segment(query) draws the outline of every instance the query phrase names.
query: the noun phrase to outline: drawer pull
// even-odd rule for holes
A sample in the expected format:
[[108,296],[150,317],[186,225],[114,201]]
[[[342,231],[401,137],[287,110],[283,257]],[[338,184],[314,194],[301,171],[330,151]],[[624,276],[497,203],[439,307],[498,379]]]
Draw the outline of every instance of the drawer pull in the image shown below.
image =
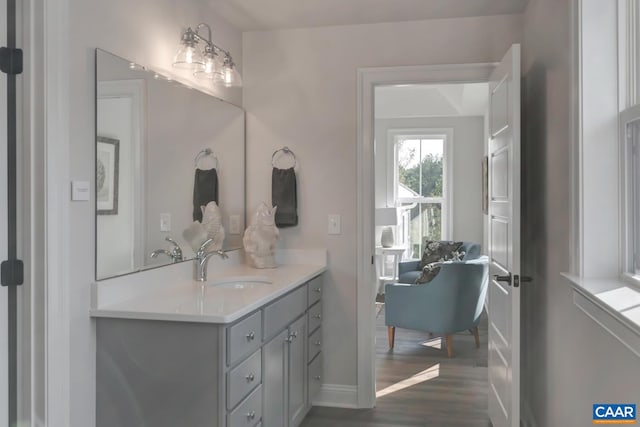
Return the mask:
[[315,291],[313,292],[321,293],[321,288],[317,288],[313,290]]
[[321,376],[317,375],[319,376],[315,376],[314,378],[319,381],[321,378]]
[[255,338],[255,334],[253,331],[251,332],[250,333],[246,335],[247,340],[250,341],[254,340]]
[[298,333],[299,332],[295,331],[293,332],[292,332],[290,336],[294,338],[297,338]]
[[245,377],[248,382],[250,382],[254,381],[255,377],[256,376],[252,373],[251,373]]
[[254,413],[256,412],[252,411],[246,414],[246,415],[249,420],[251,420],[255,419],[256,414]]
[[314,318],[319,319],[321,319],[322,315],[321,317],[321,314],[318,314],[314,316]]
[[321,346],[321,341],[316,341],[315,345],[317,346]]

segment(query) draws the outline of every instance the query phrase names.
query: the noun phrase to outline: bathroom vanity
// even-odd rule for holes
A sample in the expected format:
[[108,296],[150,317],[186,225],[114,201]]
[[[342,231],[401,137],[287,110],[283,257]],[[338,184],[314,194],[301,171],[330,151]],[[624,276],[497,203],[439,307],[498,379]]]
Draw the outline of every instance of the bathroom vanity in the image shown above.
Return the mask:
[[[141,294],[118,298],[114,297],[126,288],[126,279],[116,284],[101,282],[94,284],[94,305],[90,314],[96,318],[97,349],[96,366],[97,385],[96,422],[98,427],[181,426],[269,427],[298,426],[308,411],[320,388],[322,377],[322,274],[326,269],[326,261],[313,264],[284,264],[275,269],[258,270],[239,265],[216,269],[216,274],[210,273],[209,283],[202,284],[189,281],[176,285],[166,286],[151,292],[140,289]],[[173,267],[179,270],[184,264]]]

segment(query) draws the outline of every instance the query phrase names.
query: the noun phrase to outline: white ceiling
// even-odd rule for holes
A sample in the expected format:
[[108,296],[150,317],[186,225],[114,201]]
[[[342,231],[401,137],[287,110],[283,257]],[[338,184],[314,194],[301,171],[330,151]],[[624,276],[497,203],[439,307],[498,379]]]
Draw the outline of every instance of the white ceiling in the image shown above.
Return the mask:
[[411,21],[431,19],[480,16],[522,13],[528,0],[201,0],[208,2],[216,13],[229,22],[243,31],[265,30],[343,25],[348,25]]
[[375,117],[380,119],[397,118],[426,117],[483,116],[488,106],[488,83],[468,83],[467,84],[417,85],[387,86],[377,87],[375,91]]

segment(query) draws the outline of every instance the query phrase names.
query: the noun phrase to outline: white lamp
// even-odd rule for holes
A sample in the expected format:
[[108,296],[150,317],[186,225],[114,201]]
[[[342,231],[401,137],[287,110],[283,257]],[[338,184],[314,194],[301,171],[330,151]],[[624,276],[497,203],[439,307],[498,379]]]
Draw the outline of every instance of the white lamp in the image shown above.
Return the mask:
[[383,226],[381,238],[381,247],[392,247],[394,243],[394,238],[392,226],[398,225],[398,213],[397,208],[394,207],[388,208],[377,208],[375,212],[375,224],[378,226]]

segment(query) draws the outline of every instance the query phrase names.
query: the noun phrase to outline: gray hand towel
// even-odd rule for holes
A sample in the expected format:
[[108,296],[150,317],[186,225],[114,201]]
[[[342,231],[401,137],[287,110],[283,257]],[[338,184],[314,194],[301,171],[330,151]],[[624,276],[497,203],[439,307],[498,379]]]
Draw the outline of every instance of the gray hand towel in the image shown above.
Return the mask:
[[284,169],[273,168],[272,175],[272,205],[277,207],[275,218],[276,226],[280,228],[294,226],[298,225],[297,202],[297,186],[294,168]]
[[201,222],[203,217],[201,206],[206,206],[209,202],[214,201],[219,205],[218,200],[218,178],[216,169],[215,168],[207,170],[196,169],[195,174],[193,194],[193,220]]

